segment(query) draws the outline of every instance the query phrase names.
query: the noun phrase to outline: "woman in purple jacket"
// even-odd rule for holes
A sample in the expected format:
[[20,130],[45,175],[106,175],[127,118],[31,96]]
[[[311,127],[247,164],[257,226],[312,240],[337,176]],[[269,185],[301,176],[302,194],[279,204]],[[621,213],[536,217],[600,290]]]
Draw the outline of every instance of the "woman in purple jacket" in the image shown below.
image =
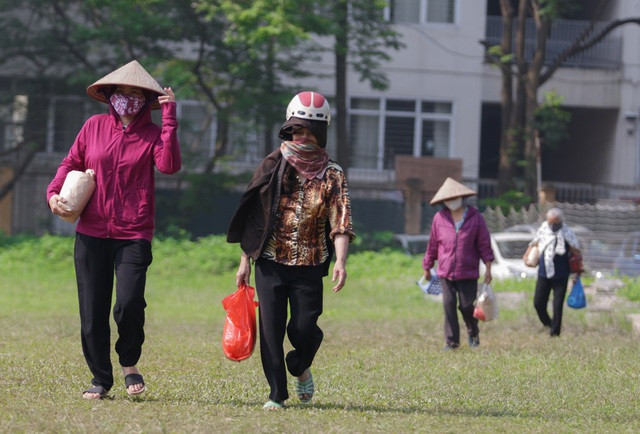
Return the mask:
[[467,328],[469,347],[477,347],[479,343],[478,320],[473,316],[474,304],[477,294],[477,283],[479,276],[479,261],[482,260],[486,266],[484,280],[487,284],[491,282],[491,264],[494,259],[489,233],[482,215],[475,207],[463,206],[463,198],[477,194],[474,191],[448,177],[429,204],[433,205],[443,203],[444,207],[435,215],[432,224],[429,241],[423,261],[424,274],[427,281],[431,279],[431,269],[438,260],[437,275],[441,281],[445,319],[445,350],[454,349],[459,346],[460,336],[456,304],[462,315]]
[[[111,308],[114,276],[116,293],[113,315],[118,329],[118,339],[115,344],[128,395],[138,395],[145,391],[145,383],[136,366],[141,354],[144,338],[145,302],[144,295],[147,269],[152,260],[151,244],[154,227],[154,169],[168,174],[177,172],[182,165],[178,140],[175,98],[171,88],[162,88],[135,59],[86,88],[90,97],[109,105],[110,113],[95,115],[86,121],[47,189],[47,201],[53,214],[64,217],[73,215],[66,207],[66,200],[59,194],[67,174],[72,170],[83,171],[90,169],[95,173],[96,187],[77,224],[74,254],[80,312],[82,347],[86,361],[93,375],[92,386],[83,392],[84,399],[99,399],[105,396],[114,383],[111,360],[109,314]],[[151,121],[151,109],[162,108],[162,127]]]

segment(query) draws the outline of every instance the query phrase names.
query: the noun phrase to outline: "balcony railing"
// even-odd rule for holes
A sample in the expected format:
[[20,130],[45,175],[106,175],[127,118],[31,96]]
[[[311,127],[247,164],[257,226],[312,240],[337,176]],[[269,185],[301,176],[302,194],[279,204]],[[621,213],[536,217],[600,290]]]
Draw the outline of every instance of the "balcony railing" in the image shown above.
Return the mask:
[[[609,35],[592,47],[568,58],[562,65],[566,67],[575,67],[597,69],[619,69],[621,62],[621,38],[614,33]],[[572,44],[586,29],[590,25],[589,21],[559,19],[553,23],[547,45],[545,64],[550,64],[555,58]],[[502,16],[487,16],[486,27],[486,40],[489,46],[500,45],[502,36]],[[537,30],[533,19],[527,19],[525,30],[525,59],[530,60],[535,50]],[[597,22],[594,28],[594,34],[608,24],[605,22]],[[514,34],[517,27],[517,19],[514,19]]]

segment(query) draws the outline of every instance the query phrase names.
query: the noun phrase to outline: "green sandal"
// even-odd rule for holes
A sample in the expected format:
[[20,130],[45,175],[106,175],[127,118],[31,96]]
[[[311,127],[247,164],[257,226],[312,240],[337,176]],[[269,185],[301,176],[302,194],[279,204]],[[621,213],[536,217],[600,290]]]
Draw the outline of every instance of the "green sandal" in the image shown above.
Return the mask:
[[[313,378],[311,372],[309,372],[310,376],[308,380],[304,381],[298,381],[296,390],[298,395],[299,400],[303,403],[307,403],[311,401],[314,393],[314,383]],[[304,398],[306,394],[309,398]]]
[[285,408],[284,403],[285,402],[279,402],[271,400],[269,400],[264,404],[262,408],[268,410],[281,410]]

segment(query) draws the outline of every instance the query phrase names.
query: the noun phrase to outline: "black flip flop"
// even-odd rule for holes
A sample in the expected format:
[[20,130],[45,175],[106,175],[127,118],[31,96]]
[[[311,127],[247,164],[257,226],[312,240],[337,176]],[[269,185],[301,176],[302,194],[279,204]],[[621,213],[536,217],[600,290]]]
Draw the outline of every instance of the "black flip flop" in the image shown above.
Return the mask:
[[[102,399],[107,395],[108,391],[102,386],[97,385],[89,389],[83,391],[83,398],[86,399],[90,400],[95,399]],[[84,398],[84,394],[86,394],[87,393],[98,394],[100,395],[96,398]]]
[[[132,373],[124,377],[125,382],[125,386],[127,390],[127,393],[131,396],[136,396],[142,394],[145,390],[145,385],[142,374]],[[142,384],[143,388],[136,392],[131,392],[128,388],[132,385],[136,384]]]

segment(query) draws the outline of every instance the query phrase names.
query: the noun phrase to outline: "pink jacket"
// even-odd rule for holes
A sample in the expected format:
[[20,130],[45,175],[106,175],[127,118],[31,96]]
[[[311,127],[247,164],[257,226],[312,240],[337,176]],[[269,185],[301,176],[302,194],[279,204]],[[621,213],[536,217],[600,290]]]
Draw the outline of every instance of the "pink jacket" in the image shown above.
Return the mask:
[[76,229],[78,233],[101,238],[152,240],[154,227],[155,203],[154,165],[161,172],[169,174],[177,172],[181,167],[181,154],[177,136],[176,103],[162,104],[162,128],[151,121],[151,111],[148,107],[134,119],[124,131],[118,116],[112,108],[109,114],[94,115],[86,121],[76,138],[69,152],[60,165],[54,178],[47,188],[47,201],[60,191],[67,173],[72,170],[94,169],[96,176],[96,189],[80,217]]
[[426,270],[431,268],[438,259],[437,276],[451,280],[479,279],[479,264],[480,258],[483,262],[494,261],[489,232],[481,213],[475,207],[468,207],[466,217],[458,232],[456,232],[453,219],[449,210],[445,208],[441,210],[435,215],[432,223],[429,241],[423,261],[423,268]]

